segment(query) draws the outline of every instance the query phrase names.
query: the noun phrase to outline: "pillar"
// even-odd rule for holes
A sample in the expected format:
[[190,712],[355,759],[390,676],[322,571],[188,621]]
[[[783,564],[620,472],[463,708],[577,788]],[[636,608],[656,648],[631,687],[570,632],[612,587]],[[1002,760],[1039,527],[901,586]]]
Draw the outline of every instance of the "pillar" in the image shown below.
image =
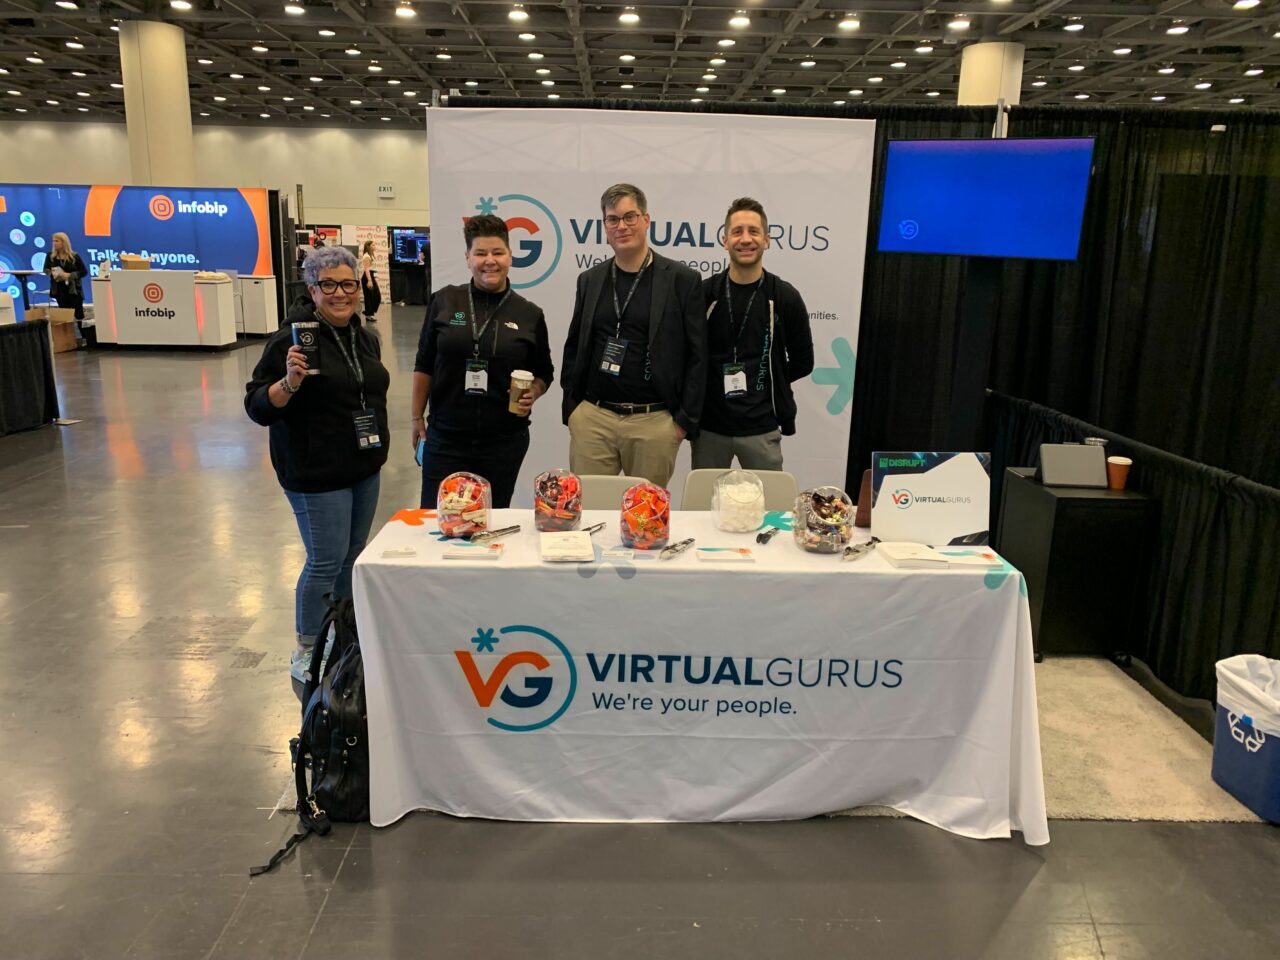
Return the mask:
[[963,47],[957,101],[959,105],[993,105],[1002,99],[1007,107],[1020,103],[1024,56],[1024,45],[1011,42],[980,42]]
[[132,176],[135,185],[195,186],[194,156],[184,31],[179,26],[157,21],[139,20],[121,22],[119,37],[121,65]]

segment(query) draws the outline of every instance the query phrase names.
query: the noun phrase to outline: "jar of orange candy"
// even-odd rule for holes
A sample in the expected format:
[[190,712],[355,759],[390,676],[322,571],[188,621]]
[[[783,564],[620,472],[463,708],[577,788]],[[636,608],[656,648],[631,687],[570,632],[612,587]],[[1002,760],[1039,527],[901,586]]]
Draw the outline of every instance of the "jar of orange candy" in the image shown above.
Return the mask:
[[534,481],[534,517],[536,529],[541,532],[555,532],[576,530],[580,524],[582,512],[581,499],[581,484],[576,475],[566,469],[556,468],[540,474]]
[[629,488],[623,495],[621,517],[621,539],[625,547],[647,550],[659,549],[667,545],[670,534],[670,494],[666,489],[649,483],[640,483]]
[[467,472],[455,472],[444,479],[438,488],[437,509],[438,521],[441,532],[448,538],[466,538],[489,529],[492,498],[491,486],[487,480],[475,474]]

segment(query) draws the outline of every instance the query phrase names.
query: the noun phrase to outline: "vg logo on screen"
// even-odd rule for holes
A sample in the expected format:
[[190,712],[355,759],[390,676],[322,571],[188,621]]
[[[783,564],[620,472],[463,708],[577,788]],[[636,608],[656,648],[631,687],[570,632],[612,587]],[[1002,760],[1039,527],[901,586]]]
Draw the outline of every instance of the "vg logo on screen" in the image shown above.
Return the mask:
[[453,651],[459,668],[458,682],[468,686],[475,705],[490,726],[513,732],[527,732],[547,727],[564,714],[572,700],[577,686],[576,668],[569,650],[560,639],[550,632],[534,626],[510,625],[499,629],[478,627],[469,642],[474,649],[460,649]]
[[555,215],[547,205],[535,197],[520,193],[511,193],[493,197],[481,196],[473,207],[478,214],[496,215],[507,224],[512,255],[511,286],[515,289],[526,289],[540,284],[553,274],[563,254],[563,233]]

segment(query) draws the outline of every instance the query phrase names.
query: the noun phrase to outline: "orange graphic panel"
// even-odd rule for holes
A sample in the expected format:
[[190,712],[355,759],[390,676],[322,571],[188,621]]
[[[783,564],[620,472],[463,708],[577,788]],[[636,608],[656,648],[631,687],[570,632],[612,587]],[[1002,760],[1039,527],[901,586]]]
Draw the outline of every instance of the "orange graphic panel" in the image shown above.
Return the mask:
[[85,207],[84,231],[85,237],[110,237],[112,215],[117,198],[123,187],[118,185],[109,186],[95,185],[90,187]]
[[272,269],[267,190],[259,188],[251,188],[239,190],[253,214],[258,236],[257,259],[253,271],[253,275],[271,275]]

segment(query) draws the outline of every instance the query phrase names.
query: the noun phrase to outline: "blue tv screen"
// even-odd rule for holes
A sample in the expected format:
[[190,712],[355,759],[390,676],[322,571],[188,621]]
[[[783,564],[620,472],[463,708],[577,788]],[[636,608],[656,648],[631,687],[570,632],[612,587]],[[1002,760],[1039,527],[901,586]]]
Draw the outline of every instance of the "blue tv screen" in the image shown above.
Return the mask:
[[1019,139],[889,141],[878,247],[880,251],[1065,260],[1076,260],[1092,160],[1093,138]]

